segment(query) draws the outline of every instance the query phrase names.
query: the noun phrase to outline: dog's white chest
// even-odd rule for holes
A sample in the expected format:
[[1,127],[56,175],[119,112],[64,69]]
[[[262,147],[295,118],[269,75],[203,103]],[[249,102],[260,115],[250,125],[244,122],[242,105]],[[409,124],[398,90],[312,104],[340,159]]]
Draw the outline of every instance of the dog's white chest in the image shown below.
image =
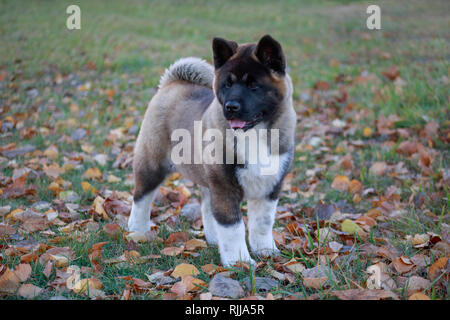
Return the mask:
[[280,155],[272,155],[268,157],[269,161],[263,164],[259,163],[255,164],[247,164],[245,168],[238,168],[236,172],[237,178],[240,184],[243,189],[245,198],[250,199],[257,199],[265,197],[272,192],[277,183],[280,181],[286,161],[288,161],[288,153]]

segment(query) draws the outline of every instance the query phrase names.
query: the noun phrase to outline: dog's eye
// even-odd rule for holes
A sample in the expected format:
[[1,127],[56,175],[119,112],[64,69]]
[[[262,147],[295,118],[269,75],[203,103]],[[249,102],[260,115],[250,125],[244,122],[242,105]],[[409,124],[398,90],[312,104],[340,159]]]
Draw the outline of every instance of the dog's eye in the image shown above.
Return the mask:
[[232,77],[228,77],[228,79],[227,79],[225,84],[226,88],[231,88],[233,84],[233,82],[231,78]]
[[254,90],[258,89],[258,84],[257,86],[256,82],[251,82],[247,85],[249,89]]

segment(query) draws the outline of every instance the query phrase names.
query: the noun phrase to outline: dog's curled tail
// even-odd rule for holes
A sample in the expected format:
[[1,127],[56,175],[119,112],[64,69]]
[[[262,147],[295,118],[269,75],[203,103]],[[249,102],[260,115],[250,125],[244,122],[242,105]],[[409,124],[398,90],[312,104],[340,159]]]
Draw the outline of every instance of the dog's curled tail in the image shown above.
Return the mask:
[[214,76],[214,67],[204,60],[194,57],[188,57],[180,59],[173,63],[170,67],[166,69],[163,75],[160,80],[159,87],[161,88],[176,80],[182,80],[212,88]]

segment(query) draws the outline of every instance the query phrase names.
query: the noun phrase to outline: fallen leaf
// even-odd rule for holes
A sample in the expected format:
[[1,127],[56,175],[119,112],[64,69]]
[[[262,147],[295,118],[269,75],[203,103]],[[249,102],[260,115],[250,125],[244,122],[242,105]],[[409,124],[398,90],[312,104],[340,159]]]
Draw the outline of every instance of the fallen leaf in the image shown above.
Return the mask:
[[345,192],[349,189],[350,181],[348,177],[347,176],[339,175],[335,177],[331,185],[331,188],[344,192]]
[[20,283],[20,279],[15,273],[15,272],[8,268],[6,270],[0,278],[0,292],[9,293],[15,293],[18,288]]
[[171,274],[172,278],[176,278],[188,275],[196,275],[200,273],[199,271],[194,265],[190,264],[183,263],[181,264],[176,266],[174,270]]
[[368,289],[364,290],[356,289],[351,289],[347,290],[337,291],[332,291],[331,294],[337,297],[341,300],[384,300],[390,298],[394,300],[398,300],[398,296],[393,293],[393,292],[385,290],[380,290]]
[[[433,281],[439,276],[446,271],[445,269],[447,265],[448,261],[448,257],[442,257],[444,258],[440,258],[433,263],[430,267],[428,273],[430,280]],[[449,278],[449,274],[443,276],[443,278]]]
[[166,247],[160,252],[164,255],[169,256],[175,256],[181,254],[184,250],[184,248],[182,247]]
[[86,171],[83,175],[84,178],[89,179],[99,179],[102,177],[102,173],[101,172],[97,167],[93,167],[86,170]]
[[418,292],[413,294],[407,299],[410,300],[430,300],[432,299],[428,296],[420,292]]
[[30,275],[32,270],[30,264],[26,263],[26,264],[21,263],[15,267],[14,272],[21,282],[25,282],[28,278]]
[[205,241],[200,239],[191,239],[185,243],[185,250],[189,250],[192,251],[196,250],[200,248],[207,248],[207,245]]
[[32,299],[39,295],[43,290],[43,289],[32,284],[22,284],[18,291],[18,295],[24,298],[28,299]]
[[409,258],[405,256],[400,256],[402,257],[398,257],[393,260],[393,265],[396,271],[401,274],[407,273],[411,271],[415,266],[415,265]]

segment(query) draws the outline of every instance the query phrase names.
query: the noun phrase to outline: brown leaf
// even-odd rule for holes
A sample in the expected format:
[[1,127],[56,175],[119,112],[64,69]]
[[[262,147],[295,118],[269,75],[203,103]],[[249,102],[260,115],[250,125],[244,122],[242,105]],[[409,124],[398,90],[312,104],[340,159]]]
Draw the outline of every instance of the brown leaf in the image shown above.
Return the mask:
[[411,271],[415,266],[415,265],[409,258],[405,256],[400,256],[402,257],[398,257],[393,260],[393,265],[396,271],[401,274],[407,273]]
[[396,257],[394,253],[393,253],[385,247],[383,246],[378,249],[377,254],[390,260],[391,261],[393,261]]
[[356,289],[350,289],[348,290],[336,291],[332,291],[331,294],[337,297],[341,300],[384,300],[390,298],[394,300],[398,300],[398,296],[393,293],[393,292],[385,290],[368,289],[364,290]]
[[432,299],[428,296],[420,292],[418,292],[413,294],[407,299],[410,300],[430,300]]
[[30,275],[32,270],[30,264],[20,264],[15,267],[14,272],[21,282],[25,282],[28,278]]
[[323,81],[317,81],[316,83],[315,81],[314,87],[313,85],[314,90],[327,91],[330,89],[330,85],[327,82]]
[[19,278],[15,273],[15,272],[8,268],[6,270],[0,278],[0,292],[9,293],[15,293],[18,288],[20,283],[20,279]]
[[347,176],[339,175],[335,177],[331,185],[332,188],[340,191],[345,192],[349,189],[350,181],[348,177]]
[[175,256],[181,254],[184,250],[184,248],[182,247],[166,247],[160,252],[164,255],[171,256]]
[[53,262],[49,260],[49,262],[48,260],[43,271],[43,273],[46,277],[48,280],[50,277],[52,272],[53,266]]
[[16,233],[16,229],[8,225],[4,224],[0,224],[0,237],[4,237],[8,235],[11,235]]
[[370,167],[369,172],[377,176],[381,176],[385,174],[387,168],[387,164],[384,162],[376,162]]
[[314,289],[319,289],[323,288],[328,280],[328,277],[313,278],[305,277],[303,279],[303,283],[308,287]]
[[32,284],[22,284],[18,291],[18,295],[22,297],[27,299],[31,299],[37,296],[41,293],[43,289]]
[[191,239],[185,243],[185,249],[188,250],[192,251],[196,250],[200,248],[207,248],[207,245],[205,241],[200,239]]
[[404,141],[397,147],[396,152],[398,153],[405,156],[410,156],[413,154],[418,152],[417,143],[418,142],[408,141]]
[[361,183],[358,180],[354,179],[350,181],[349,188],[349,192],[352,193],[360,193],[362,191],[363,187]]
[[[166,245],[179,244],[184,244],[189,238],[188,234],[185,232],[175,232],[177,233],[172,233],[165,242]],[[188,250],[190,250],[189,248]]]
[[43,172],[48,176],[51,178],[56,179],[62,174],[65,172],[64,168],[61,168],[58,163],[53,163],[49,166],[43,165]]
[[103,204],[103,207],[107,214],[110,216],[122,215],[129,216],[131,209],[131,208],[126,202],[121,200],[110,197],[106,198]]
[[202,271],[210,276],[214,275],[217,273],[225,271],[226,269],[220,266],[218,266],[214,264],[207,264],[201,267]]
[[36,188],[37,187],[33,186],[26,187],[26,176],[28,175],[24,175],[19,178],[13,181],[13,183],[7,186],[3,191],[3,198],[17,198],[26,196],[31,195],[29,196],[34,196],[36,192]]
[[400,71],[397,66],[391,66],[391,67],[383,71],[382,74],[390,80],[393,81],[400,76]]
[[121,233],[121,230],[119,225],[115,223],[108,223],[103,227],[103,231],[109,236],[113,238],[118,239]]
[[[447,270],[444,269],[446,269],[448,261],[448,257],[444,257],[435,261],[430,267],[428,273],[430,280],[433,281],[439,276]],[[449,274],[443,276],[443,278],[449,278]]]

